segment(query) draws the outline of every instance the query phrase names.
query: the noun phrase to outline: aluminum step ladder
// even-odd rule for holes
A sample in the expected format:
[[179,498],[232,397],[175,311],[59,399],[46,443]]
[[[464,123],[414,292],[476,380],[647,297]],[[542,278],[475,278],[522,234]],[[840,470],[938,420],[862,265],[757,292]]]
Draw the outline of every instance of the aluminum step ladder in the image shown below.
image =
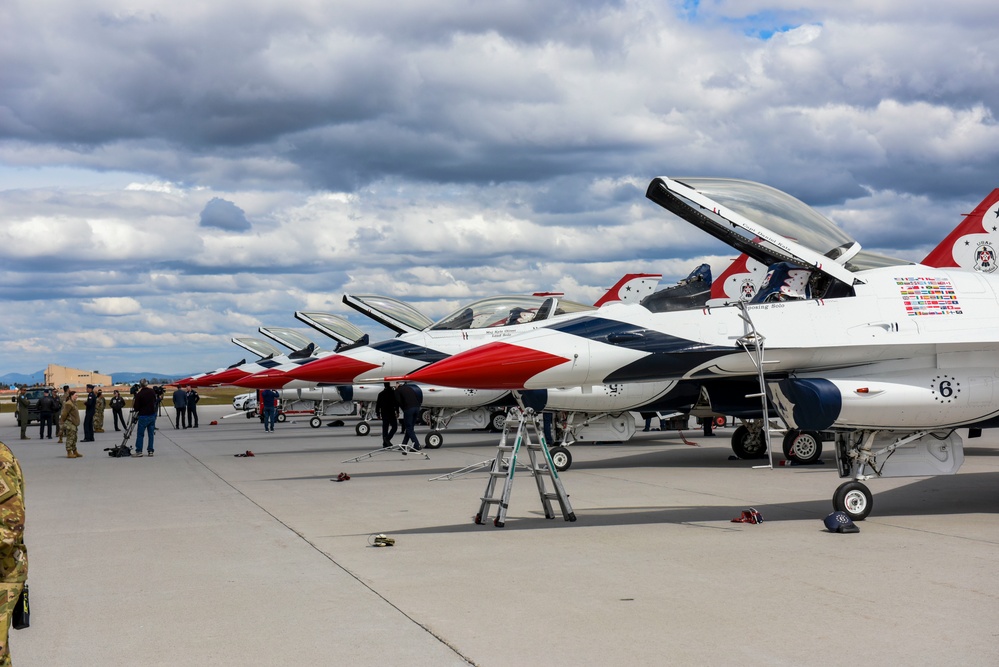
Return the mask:
[[[563,519],[570,522],[577,520],[559,477],[539,423],[541,416],[530,409],[513,408],[508,415],[490,472],[485,492],[481,499],[480,507],[474,522],[481,525],[488,517],[491,505],[498,505],[498,511],[493,522],[496,527],[504,527],[517,466],[517,458],[522,447],[526,447],[529,460],[526,471],[535,478],[540,499],[547,519],[555,519],[551,500],[558,500]],[[496,497],[497,483],[501,477],[504,481],[500,495]],[[515,431],[513,445],[507,445],[508,433]],[[549,480],[554,491],[548,491],[545,478]]]

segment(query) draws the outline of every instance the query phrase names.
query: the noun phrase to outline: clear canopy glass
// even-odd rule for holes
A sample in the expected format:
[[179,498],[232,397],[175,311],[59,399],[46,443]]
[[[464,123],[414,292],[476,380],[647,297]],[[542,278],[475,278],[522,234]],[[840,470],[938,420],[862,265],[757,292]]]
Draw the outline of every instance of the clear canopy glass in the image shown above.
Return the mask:
[[461,308],[431,326],[430,330],[457,330],[478,329],[526,323],[563,314],[595,309],[594,307],[555,297],[531,296],[500,296],[483,299]]

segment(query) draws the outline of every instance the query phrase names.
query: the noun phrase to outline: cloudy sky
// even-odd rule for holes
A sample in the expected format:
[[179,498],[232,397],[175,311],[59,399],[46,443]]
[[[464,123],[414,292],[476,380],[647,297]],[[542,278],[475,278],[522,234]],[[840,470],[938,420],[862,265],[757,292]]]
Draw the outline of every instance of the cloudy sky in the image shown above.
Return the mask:
[[[955,0],[942,5],[901,0],[618,0],[433,0],[342,2],[326,0],[219,0],[193,4],[155,0],[8,0],[0,4],[0,335],[0,372],[34,372],[50,362],[91,370],[181,373],[210,370],[247,356],[228,339],[256,333],[257,326],[298,326],[292,312],[309,308],[351,314],[339,301],[344,292],[386,294],[413,302],[435,318],[478,296],[545,289],[590,302],[627,271],[661,272],[671,284],[705,260],[719,273],[734,253],[643,198],[653,176],[729,176],[761,181],[793,194],[830,216],[868,248],[919,261],[999,180],[999,5],[993,1]],[[385,331],[352,314],[351,320],[381,338]]]

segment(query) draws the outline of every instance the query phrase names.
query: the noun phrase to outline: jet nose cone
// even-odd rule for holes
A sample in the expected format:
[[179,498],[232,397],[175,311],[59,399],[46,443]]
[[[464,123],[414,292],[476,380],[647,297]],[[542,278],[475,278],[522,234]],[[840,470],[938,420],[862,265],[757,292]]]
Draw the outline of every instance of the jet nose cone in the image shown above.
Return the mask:
[[205,377],[201,386],[207,386],[229,384],[231,382],[247,375],[247,373],[238,369],[228,369],[222,372]]
[[296,369],[288,372],[289,377],[299,380],[320,383],[351,383],[357,376],[380,366],[342,355],[334,354],[302,365]]
[[569,361],[567,358],[512,344],[493,342],[435,363],[406,375],[405,379],[424,383],[472,389],[522,389],[530,378],[550,368]]
[[273,369],[270,369],[231,381],[231,384],[241,387],[255,389],[280,389],[292,379],[286,372]]

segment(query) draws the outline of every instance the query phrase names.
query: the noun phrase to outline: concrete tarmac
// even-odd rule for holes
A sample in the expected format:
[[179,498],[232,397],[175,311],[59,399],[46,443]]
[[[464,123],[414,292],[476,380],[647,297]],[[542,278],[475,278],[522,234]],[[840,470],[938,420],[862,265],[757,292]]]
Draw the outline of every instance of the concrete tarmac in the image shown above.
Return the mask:
[[[379,436],[356,437],[351,418],[344,427],[310,428],[303,417],[278,425],[275,434],[223,407],[201,407],[201,428],[176,431],[167,417],[159,420],[154,458],[112,459],[102,449],[120,443],[120,433],[98,434],[98,443],[80,443],[83,459],[69,460],[56,440],[39,440],[37,424],[21,442],[10,410],[0,414],[0,438],[14,449],[26,474],[32,627],[10,633],[14,665],[484,665],[716,665],[999,664],[999,434],[965,441],[966,462],[957,476],[871,481],[875,510],[854,535],[829,534],[822,523],[839,480],[831,454],[824,465],[754,470],[751,462],[729,460],[729,429],[710,439],[688,431],[689,446],[675,433],[641,433],[624,445],[574,445],[572,468],[561,475],[578,521],[545,520],[535,485],[526,473],[517,476],[505,528],[472,523],[488,478],[483,471],[441,482],[428,479],[495,456],[496,434],[445,431],[445,445],[425,458],[388,453],[350,464],[342,461],[379,448]],[[729,521],[750,506],[764,514],[760,526]],[[369,536],[382,531],[398,540],[393,548],[372,548]],[[352,479],[332,482],[341,470]]]

